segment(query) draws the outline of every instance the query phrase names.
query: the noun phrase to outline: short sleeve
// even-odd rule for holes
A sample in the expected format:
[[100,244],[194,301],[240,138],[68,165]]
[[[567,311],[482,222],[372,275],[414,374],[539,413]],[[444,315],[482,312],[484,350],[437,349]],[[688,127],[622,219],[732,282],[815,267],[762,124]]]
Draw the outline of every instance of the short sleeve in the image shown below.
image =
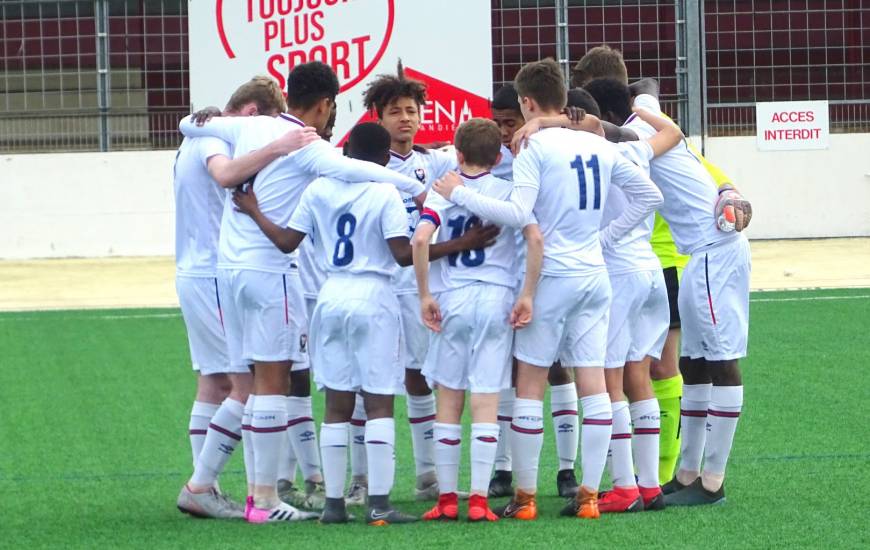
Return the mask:
[[315,185],[309,185],[302,194],[299,202],[292,215],[288,225],[292,229],[307,234],[312,234],[314,231],[314,217],[312,204],[313,202],[313,195],[316,191]]
[[208,161],[211,157],[221,155],[232,159],[232,153],[230,145],[226,142],[218,138],[207,136],[205,137],[196,138],[198,142],[199,157],[203,166],[207,168]]
[[386,195],[386,201],[381,218],[381,228],[385,239],[400,237],[407,237],[408,233],[408,221],[407,212],[398,190],[388,184],[382,184]]
[[423,206],[423,211],[419,221],[431,223],[437,227],[440,227],[442,219],[445,213],[453,204],[436,193],[430,193],[427,198]]
[[634,106],[644,108],[656,114],[661,114],[661,109],[659,101],[653,96],[649,94],[639,94],[634,100]]

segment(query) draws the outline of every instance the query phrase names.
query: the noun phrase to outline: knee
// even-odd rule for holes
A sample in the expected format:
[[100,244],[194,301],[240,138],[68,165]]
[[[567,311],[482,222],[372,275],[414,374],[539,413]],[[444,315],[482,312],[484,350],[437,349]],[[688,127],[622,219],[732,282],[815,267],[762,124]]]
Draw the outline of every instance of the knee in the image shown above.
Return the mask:
[[728,361],[722,361],[708,362],[709,372],[713,385],[718,386],[737,386],[742,385],[742,377],[737,359]]
[[711,382],[710,373],[708,372],[706,360],[702,358],[696,359],[692,359],[688,357],[681,357],[679,363],[680,371],[685,385],[692,385],[707,384]]
[[308,397],[311,395],[310,380],[310,369],[306,369],[299,371],[291,371],[290,376],[290,388],[289,395],[292,397]]
[[406,369],[405,382],[406,389],[409,395],[418,396],[423,396],[430,395],[432,392],[427,383],[425,378],[419,370],[410,369]]
[[557,363],[550,368],[548,374],[548,383],[552,386],[564,385],[574,382],[568,370]]

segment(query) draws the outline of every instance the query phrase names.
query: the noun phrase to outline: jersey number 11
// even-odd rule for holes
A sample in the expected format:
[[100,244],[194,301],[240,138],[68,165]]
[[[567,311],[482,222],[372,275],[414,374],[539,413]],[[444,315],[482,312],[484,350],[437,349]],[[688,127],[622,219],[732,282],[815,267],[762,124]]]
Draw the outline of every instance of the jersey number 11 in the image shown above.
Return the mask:
[[579,188],[579,210],[587,210],[587,169],[591,169],[593,180],[593,210],[599,210],[601,205],[600,172],[598,159],[597,155],[592,155],[588,161],[584,163],[583,157],[579,155],[572,161],[570,166],[576,170],[578,178]]

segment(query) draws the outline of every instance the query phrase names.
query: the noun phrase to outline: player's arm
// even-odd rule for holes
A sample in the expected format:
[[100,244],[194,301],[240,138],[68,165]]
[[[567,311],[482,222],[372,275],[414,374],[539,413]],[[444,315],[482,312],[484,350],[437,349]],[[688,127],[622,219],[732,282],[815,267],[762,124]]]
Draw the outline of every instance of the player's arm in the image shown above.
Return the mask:
[[209,136],[218,138],[234,146],[237,142],[242,130],[249,124],[259,117],[217,117],[212,119],[206,123],[201,125],[194,121],[193,115],[189,115],[181,120],[179,124],[179,131],[186,137],[198,137]]
[[638,167],[618,154],[615,159],[611,177],[611,183],[621,188],[628,199],[629,203],[620,215],[599,232],[599,236],[602,247],[609,248],[621,239],[663,203],[662,194],[649,177]]
[[484,249],[494,245],[501,230],[497,225],[476,225],[471,227],[459,237],[448,241],[429,245],[429,251],[430,261],[434,261],[449,255],[467,251]]
[[263,232],[282,252],[287,253],[295,251],[307,234],[288,227],[281,227],[265,217],[260,210],[252,187],[246,193],[236,189],[232,197],[234,203],[239,211],[251,217]]
[[421,183],[378,164],[342,156],[336,149],[321,139],[301,149],[295,158],[302,168],[320,176],[327,176],[352,183],[373,181],[390,183],[399,190],[412,196],[421,204],[425,197],[425,188]]
[[525,239],[527,248],[525,277],[523,287],[511,312],[510,321],[511,326],[517,330],[524,328],[531,322],[533,315],[533,303],[542,267],[544,242],[538,224],[534,223],[526,226],[523,230],[523,235]]
[[551,117],[538,117],[528,122],[515,131],[511,144],[511,149],[514,155],[518,155],[520,150],[528,146],[528,141],[531,136],[542,129],[558,127],[581,131],[586,131],[604,137],[602,122],[598,117],[587,113],[582,109],[569,107],[564,114]]
[[439,306],[430,292],[429,281],[430,242],[437,226],[425,220],[420,221],[411,240],[411,245],[413,252],[413,262],[421,308],[422,321],[429,329],[435,332],[440,332],[441,315]]
[[676,124],[643,108],[637,107],[633,109],[640,119],[652,126],[658,132],[653,136],[646,140],[652,149],[655,158],[665,153],[677,145],[684,137],[683,133]]
[[208,170],[213,179],[224,188],[231,188],[237,186],[253,177],[266,166],[275,160],[302,148],[315,141],[320,140],[315,128],[311,127],[291,130],[267,145],[257,150],[233,159],[220,155],[212,157],[208,160]]

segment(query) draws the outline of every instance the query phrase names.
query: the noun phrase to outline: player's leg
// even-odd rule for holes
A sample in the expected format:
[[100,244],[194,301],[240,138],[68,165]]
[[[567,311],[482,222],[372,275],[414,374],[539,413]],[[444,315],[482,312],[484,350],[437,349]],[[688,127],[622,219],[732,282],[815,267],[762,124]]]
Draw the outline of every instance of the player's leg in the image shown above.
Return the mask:
[[367,418],[363,399],[360,394],[356,394],[355,404],[350,423],[350,449],[351,483],[345,500],[347,505],[364,505],[366,500],[368,481],[367,474],[368,468],[365,445],[365,427]]
[[575,495],[578,486],[574,470],[578,448],[578,401],[575,384],[569,369],[564,368],[558,362],[550,368],[548,375],[548,382],[551,388],[550,406],[557,454],[559,462],[559,469],[556,480],[558,495],[564,498],[569,498]]
[[650,370],[653,388],[661,411],[660,455],[659,460],[659,483],[664,484],[673,478],[680,447],[680,403],[683,382],[679,371],[680,321],[678,304],[679,282],[683,268],[673,267],[662,270],[667,292],[670,317],[670,326],[660,360],[652,359]]
[[510,440],[510,428],[516,396],[516,378],[517,364],[516,359],[512,358],[511,387],[503,390],[499,393],[498,413],[497,417],[499,428],[499,437],[497,445],[493,477],[490,482],[488,496],[494,498],[513,495],[512,458]]
[[605,466],[612,432],[613,414],[604,373],[607,345],[607,333],[611,300],[611,288],[609,278],[605,272],[593,276],[576,278],[574,295],[582,297],[566,319],[565,338],[559,352],[564,366],[575,367],[575,378],[583,417],[580,437],[582,478],[573,505],[579,518],[593,519],[599,517],[598,502],[598,491]]
[[465,400],[465,390],[451,388],[438,384],[436,420],[434,426],[434,447],[436,472],[440,494],[436,505],[421,517],[425,520],[456,520],[458,516],[458,496],[459,468],[461,460],[461,446],[462,432],[461,417]]
[[487,498],[488,490],[488,481],[494,464],[499,433],[499,428],[496,422],[498,407],[498,393],[483,393],[473,392],[470,399],[472,420],[471,441],[471,481],[468,517],[470,521],[495,521],[499,518],[489,507]]
[[307,364],[295,364],[290,374],[290,391],[287,401],[288,423],[288,439],[303,476],[305,488],[304,492],[297,492],[299,498],[291,504],[308,508],[317,509],[322,507],[324,496],[323,478],[321,470],[321,460],[313,415],[311,391],[310,369]]
[[643,509],[643,503],[636,483],[632,449],[632,434],[629,404],[623,391],[625,367],[610,367],[605,370],[605,383],[611,401],[612,421],[612,431],[609,447],[609,464],[613,488],[601,495],[598,505],[601,513],[617,513],[638,511]]
[[209,423],[230,391],[230,383],[225,374],[216,374],[204,375],[197,371],[197,383],[196,396],[191,410],[188,429],[194,467],[201,452],[205,439]]
[[706,428],[707,432],[704,451],[704,468],[700,479],[687,488],[665,498],[668,504],[681,505],[714,504],[724,502],[724,476],[743,402],[742,378],[738,360],[746,355],[748,336],[750,259],[748,240],[740,236],[734,240],[712,248],[703,253],[705,294],[707,307],[706,314],[698,320],[705,346],[703,355],[711,382]]
[[349,520],[344,499],[344,489],[347,466],[347,451],[350,428],[350,421],[352,416],[356,394],[354,392],[338,391],[326,388],[326,409],[324,421],[321,425],[320,445],[322,454],[325,491],[325,499],[323,512],[320,518],[321,523],[327,524],[336,523],[345,523]]
[[436,499],[439,493],[434,461],[434,441],[433,437],[436,409],[435,397],[421,372],[428,348],[428,331],[420,319],[418,298],[416,294],[398,296],[401,312],[406,356],[405,382],[407,413],[412,439],[412,445],[417,479],[415,493],[418,500]]
[[659,465],[660,413],[659,405],[652,388],[650,377],[649,356],[639,361],[631,361],[626,364],[624,380],[624,388],[630,402],[629,410],[633,433],[631,441],[633,462],[637,476],[637,485],[641,496],[644,509],[657,510],[662,509],[664,504],[658,479]]

